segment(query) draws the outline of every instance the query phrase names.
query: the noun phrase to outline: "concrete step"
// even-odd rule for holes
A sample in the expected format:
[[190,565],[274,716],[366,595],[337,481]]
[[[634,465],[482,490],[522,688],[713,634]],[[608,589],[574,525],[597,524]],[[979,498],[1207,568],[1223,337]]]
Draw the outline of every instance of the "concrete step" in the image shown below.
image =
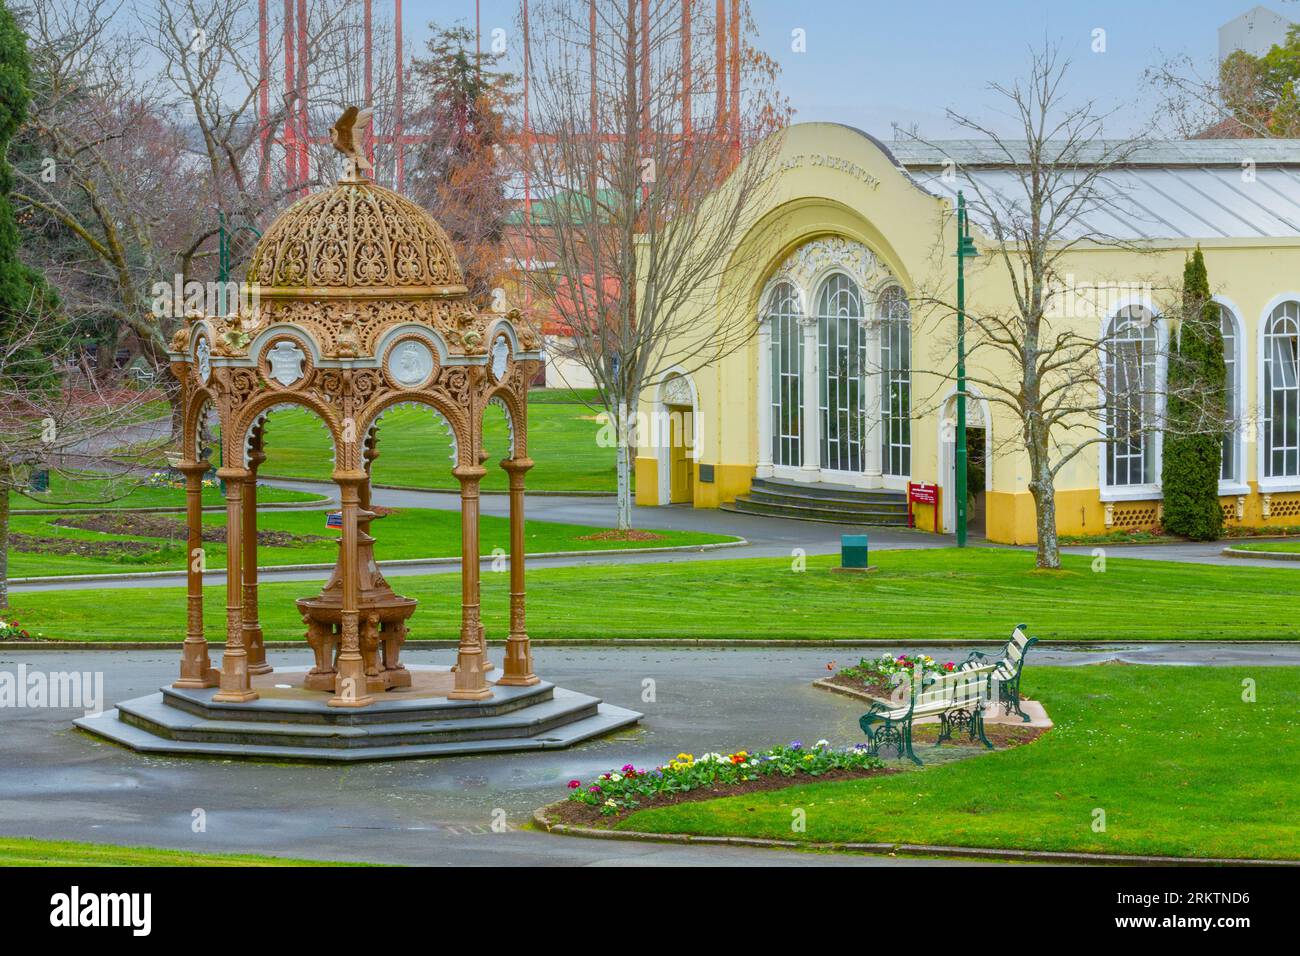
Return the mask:
[[745,497],[746,501],[765,504],[819,508],[831,508],[846,513],[887,514],[899,514],[906,517],[907,507],[905,498],[875,498],[867,500],[822,497],[817,495],[805,495],[782,491],[778,492],[759,489],[752,489]]
[[169,705],[161,693],[118,704],[118,720],[161,737],[176,741],[245,744],[271,744],[301,748],[337,748],[382,747],[539,736],[595,715],[600,701],[593,697],[560,689],[549,699],[502,715],[411,721],[396,718],[390,722],[343,725],[276,721],[273,714],[262,712],[263,720],[242,719],[238,720],[209,719]]
[[875,511],[849,512],[836,507],[833,503],[828,502],[826,507],[795,504],[778,504],[751,500],[745,496],[740,496],[733,502],[720,505],[721,510],[735,513],[856,526],[907,527],[906,513]]
[[75,720],[75,725],[85,731],[142,753],[318,762],[354,762],[378,760],[445,757],[499,752],[562,749],[637,723],[642,714],[600,702],[594,714],[556,728],[526,737],[487,738],[414,744],[333,748],[295,746],[279,741],[251,743],[175,740],[158,736],[122,720],[117,709]]
[[783,494],[832,500],[862,502],[901,503],[906,506],[906,492],[889,489],[866,489],[823,482],[806,483],[774,478],[754,478],[751,484],[751,491],[775,494]]
[[[276,722],[346,726],[385,723],[396,721],[415,722],[501,716],[551,700],[555,689],[553,684],[542,680],[537,684],[523,687],[492,685],[493,697],[483,701],[460,701],[411,695],[400,690],[376,695],[376,701],[367,707],[354,709],[321,707],[321,701],[329,695],[322,695],[317,699],[285,699],[265,694],[253,705],[212,701],[216,688],[192,689],[162,688],[161,692],[168,706],[210,720],[259,722],[269,720]],[[292,683],[301,676],[295,671],[284,671],[284,679]]]

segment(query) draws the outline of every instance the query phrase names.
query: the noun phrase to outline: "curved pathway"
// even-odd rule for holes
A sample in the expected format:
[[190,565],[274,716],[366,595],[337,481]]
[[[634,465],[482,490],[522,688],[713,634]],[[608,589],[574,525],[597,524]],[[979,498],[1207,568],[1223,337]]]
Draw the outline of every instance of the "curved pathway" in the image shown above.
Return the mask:
[[[72,730],[71,721],[81,711],[0,709],[0,834],[222,852],[249,852],[312,858],[438,865],[756,865],[919,865],[926,861],[747,849],[616,842],[555,836],[523,828],[535,808],[564,796],[568,779],[587,778],[626,762],[657,765],[683,748],[694,753],[825,737],[838,746],[858,741],[861,704],[811,687],[833,651],[824,648],[766,649],[536,648],[537,670],[555,683],[645,712],[641,727],[563,751],[338,766],[294,765],[142,756]],[[2,670],[101,672],[104,680],[105,704],[152,692],[176,676],[177,651],[41,651],[0,654]],[[1215,645],[1206,643],[1034,649],[1031,666],[1080,666],[1114,658],[1147,663],[1300,664],[1300,646]],[[407,657],[418,663],[450,663],[453,651],[412,651]],[[271,652],[272,664],[302,664],[305,652]],[[196,808],[206,812],[206,833],[191,832]],[[654,700],[645,700],[646,680],[653,680]],[[505,819],[504,832],[493,831],[493,818]]]

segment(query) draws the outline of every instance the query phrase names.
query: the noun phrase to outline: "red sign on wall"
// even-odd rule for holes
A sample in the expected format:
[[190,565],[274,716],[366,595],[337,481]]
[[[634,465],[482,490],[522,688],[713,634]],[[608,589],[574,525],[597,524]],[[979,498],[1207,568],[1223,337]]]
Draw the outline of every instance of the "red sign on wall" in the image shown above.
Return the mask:
[[920,483],[909,483],[908,488],[910,501],[917,504],[936,505],[938,500],[938,484]]

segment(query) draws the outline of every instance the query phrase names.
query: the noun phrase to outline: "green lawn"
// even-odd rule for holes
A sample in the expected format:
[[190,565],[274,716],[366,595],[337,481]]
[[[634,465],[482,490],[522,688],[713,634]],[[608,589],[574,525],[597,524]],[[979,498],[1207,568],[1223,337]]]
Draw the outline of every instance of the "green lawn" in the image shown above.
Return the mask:
[[[533,490],[594,492],[612,492],[615,488],[615,449],[597,445],[599,405],[592,407],[575,401],[572,392],[533,392],[528,415],[528,454],[537,463],[527,475],[528,487]],[[425,488],[456,488],[458,483],[451,473],[450,443],[445,430],[427,409],[403,406],[385,416],[379,429],[379,455],[371,472],[374,483]],[[293,408],[275,411],[268,420],[266,444],[268,459],[261,470],[266,475],[324,479],[330,476],[332,460],[328,438],[318,419],[305,410]],[[508,437],[503,412],[492,406],[485,415],[485,447],[489,454],[484,490],[506,490],[506,474],[497,464],[508,452]]]
[[[12,577],[185,569],[186,542],[181,524],[177,524],[175,539],[100,532],[54,525],[59,516],[13,515],[10,532],[85,541],[148,541],[157,548],[143,554],[92,556],[10,551],[9,567]],[[377,538],[376,555],[380,560],[455,556],[460,553],[460,512],[428,509],[402,509],[375,522],[371,533]],[[526,522],[526,545],[529,552],[632,549],[703,544],[735,540],[729,536],[690,531],[658,530],[656,540],[636,541],[582,539],[607,529],[581,525],[534,521]],[[338,531],[325,529],[325,509],[308,511],[270,510],[258,514],[258,529],[286,531],[325,539],[284,546],[260,546],[258,556],[260,566],[325,563],[336,561]],[[482,516],[480,520],[480,549],[482,554],[509,550],[509,521],[504,517]],[[224,567],[227,551],[224,543],[206,543],[208,567]],[[223,527],[226,515],[218,512],[203,514],[204,524]]]
[[[1032,655],[1024,677],[1026,694],[1043,702],[1057,727],[1032,744],[986,756],[897,775],[853,781],[804,785],[779,791],[638,811],[617,824],[620,829],[836,842],[881,842],[1133,854],[1300,859],[1300,748],[1284,744],[1300,733],[1300,668],[1032,667]],[[806,810],[806,832],[791,832],[792,809]],[[1257,703],[1243,702],[1243,680],[1256,680]],[[1104,833],[1093,830],[1096,810],[1104,810]]]
[[0,837],[0,866],[94,866],[98,867],[141,866],[205,866],[228,867],[331,866],[350,865],[329,862],[244,854],[213,854],[140,847],[126,847],[66,841],[52,841],[24,838]]
[[1300,552],[1300,541],[1248,541],[1234,540],[1228,543],[1231,548],[1239,550],[1266,552],[1295,553]]
[[[754,559],[569,567],[535,567],[528,573],[529,633],[536,638],[606,638],[865,639],[1005,639],[1015,623],[1026,622],[1035,637],[1063,640],[1151,640],[1296,639],[1300,626],[1294,611],[1294,569],[1215,566],[1112,558],[1105,573],[1092,574],[1088,556],[1065,556],[1063,572],[1034,572],[1030,553],[1005,549],[878,551],[873,557],[881,571],[870,575],[831,574],[832,557],[810,558],[806,572],[794,572],[788,559]],[[84,590],[20,593],[10,597],[24,626],[49,638],[72,640],[178,640],[185,620],[183,587],[160,589]],[[458,574],[394,578],[396,590],[423,601],[412,627],[413,638],[450,638],[456,633],[459,611]],[[302,630],[292,600],[313,592],[311,584],[294,582],[261,585],[261,618],[268,640],[300,639]],[[483,574],[483,615],[491,636],[507,631],[508,574]],[[224,630],[224,589],[211,588],[204,608],[212,636]]]
[[[109,509],[171,507],[182,509],[187,505],[184,488],[133,486],[129,480],[88,477],[69,478],[52,472],[49,492],[31,497],[10,492],[10,507],[15,511],[58,508],[83,509]],[[261,486],[258,493],[260,502],[306,502],[321,499],[321,495],[305,492]],[[224,505],[224,497],[216,485],[203,490],[203,505]]]

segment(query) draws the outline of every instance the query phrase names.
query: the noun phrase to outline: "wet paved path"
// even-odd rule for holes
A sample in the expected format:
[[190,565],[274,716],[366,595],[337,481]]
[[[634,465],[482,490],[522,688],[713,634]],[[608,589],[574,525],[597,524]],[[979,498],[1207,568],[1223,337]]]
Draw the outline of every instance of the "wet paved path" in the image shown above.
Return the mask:
[[[687,865],[691,864],[918,865],[914,860],[585,840],[519,829],[535,808],[563,796],[567,779],[586,778],[627,761],[654,766],[682,749],[695,753],[825,737],[838,746],[858,741],[861,704],[810,687],[831,655],[849,656],[848,648],[736,649],[574,648],[538,647],[536,669],[554,683],[645,712],[642,727],[565,751],[366,764],[345,767],[146,757],[99,741],[72,729],[73,710],[0,709],[0,834],[332,859],[439,865]],[[0,653],[0,670],[103,671],[106,704],[155,691],[176,674],[177,651],[43,651]],[[1109,659],[1168,664],[1300,664],[1300,645],[1173,644],[1035,648],[1034,666],[1087,664]],[[408,658],[417,663],[451,663],[452,651],[412,651]],[[304,652],[272,652],[272,664],[303,664]],[[490,826],[495,810],[503,811],[512,829],[498,834]],[[206,811],[206,833],[191,832],[194,809]],[[642,701],[645,680],[654,681],[655,701]],[[946,647],[933,653],[951,657],[965,652]]]

